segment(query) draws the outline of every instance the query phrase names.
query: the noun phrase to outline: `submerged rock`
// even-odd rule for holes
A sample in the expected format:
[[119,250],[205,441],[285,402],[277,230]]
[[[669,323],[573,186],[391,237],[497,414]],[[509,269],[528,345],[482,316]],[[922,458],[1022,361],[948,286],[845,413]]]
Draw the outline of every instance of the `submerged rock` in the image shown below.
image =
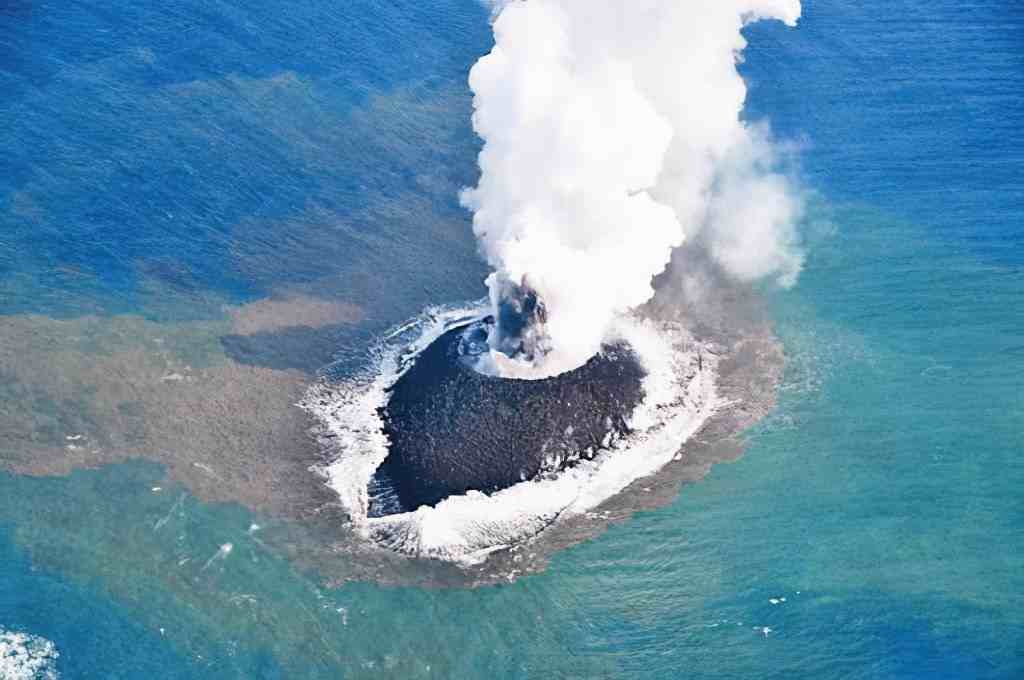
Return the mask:
[[491,493],[589,459],[628,431],[627,419],[644,397],[642,382],[645,374],[632,350],[624,345],[607,346],[584,366],[558,376],[541,380],[518,380],[485,375],[474,370],[465,350],[473,325],[468,324],[446,332],[416,358],[414,365],[391,387],[389,398],[381,413],[390,442],[389,454],[370,483],[371,517],[410,511],[471,490]]

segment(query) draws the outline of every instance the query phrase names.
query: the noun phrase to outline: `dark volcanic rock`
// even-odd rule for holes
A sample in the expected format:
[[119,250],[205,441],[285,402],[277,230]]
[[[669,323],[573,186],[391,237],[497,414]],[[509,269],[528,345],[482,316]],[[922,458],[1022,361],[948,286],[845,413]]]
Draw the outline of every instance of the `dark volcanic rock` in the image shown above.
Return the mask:
[[391,451],[371,483],[371,496],[377,495],[369,514],[379,516],[435,504],[449,496],[472,490],[494,492],[593,456],[610,441],[626,433],[626,419],[643,398],[642,380],[645,375],[635,355],[626,345],[609,346],[579,369],[545,380],[513,380],[484,375],[473,370],[458,353],[466,326],[449,331],[424,351],[391,389],[389,401],[382,411]]

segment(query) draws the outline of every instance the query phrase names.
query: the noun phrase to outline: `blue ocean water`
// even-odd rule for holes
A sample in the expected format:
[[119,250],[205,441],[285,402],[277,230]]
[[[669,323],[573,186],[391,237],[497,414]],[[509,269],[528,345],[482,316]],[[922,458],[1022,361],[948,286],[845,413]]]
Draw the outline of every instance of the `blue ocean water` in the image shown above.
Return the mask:
[[[0,628],[31,632],[56,642],[63,677],[1015,678],[1024,675],[1024,462],[1024,6],[1006,0],[858,3],[807,0],[799,29],[755,25],[743,71],[751,87],[748,117],[769,118],[778,135],[801,142],[804,181],[815,193],[805,227],[808,263],[796,289],[770,292],[770,307],[789,360],[778,409],[751,432],[746,456],[682,491],[679,500],[556,556],[547,573],[476,591],[402,588],[356,582],[332,590],[245,532],[256,517],[236,506],[199,503],[180,488],[153,495],[164,471],[139,461],[49,479],[0,474]],[[23,315],[137,314],[165,323],[221,315],[221,306],[289,290],[342,298],[369,310],[359,333],[371,334],[431,304],[477,296],[484,270],[455,194],[475,173],[466,70],[490,45],[486,9],[471,0],[303,2],[285,8],[237,3],[41,3],[17,0],[0,5],[0,321]],[[182,551],[211,559],[228,539],[232,557],[185,573],[174,566]],[[171,535],[150,531],[168,512],[169,498],[183,499]]]

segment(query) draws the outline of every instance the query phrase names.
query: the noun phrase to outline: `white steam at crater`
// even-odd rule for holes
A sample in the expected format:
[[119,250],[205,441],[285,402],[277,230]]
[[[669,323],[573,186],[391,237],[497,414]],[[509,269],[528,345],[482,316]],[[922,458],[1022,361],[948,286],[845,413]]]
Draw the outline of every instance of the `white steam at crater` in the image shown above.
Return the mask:
[[779,153],[765,127],[740,120],[747,89],[736,67],[746,43],[740,29],[758,19],[777,19],[794,26],[802,11],[797,0],[528,0],[524,2],[493,2],[495,47],[472,68],[469,83],[475,95],[474,128],[485,142],[479,160],[482,173],[478,186],[462,193],[463,204],[474,212],[474,229],[494,273],[488,280],[494,305],[517,287],[534,291],[544,306],[543,352],[519,359],[500,357],[499,370],[522,377],[548,377],[579,366],[599,350],[617,317],[651,299],[652,278],[664,270],[673,250],[687,238],[697,238],[727,273],[740,280],[771,278],[786,286],[794,282],[803,262],[794,228],[803,208],[799,190],[779,168]]

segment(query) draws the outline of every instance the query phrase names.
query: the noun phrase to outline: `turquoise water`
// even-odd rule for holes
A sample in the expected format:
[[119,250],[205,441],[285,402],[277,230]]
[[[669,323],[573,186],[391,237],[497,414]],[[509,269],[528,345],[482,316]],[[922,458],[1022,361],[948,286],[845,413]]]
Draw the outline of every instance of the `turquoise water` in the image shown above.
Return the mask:
[[[387,587],[361,581],[330,589],[248,528],[273,523],[235,505],[205,504],[167,482],[160,467],[136,461],[49,479],[0,474],[0,628],[30,632],[56,642],[63,677],[266,677],[1011,678],[1024,676],[1024,462],[1024,9],[1003,1],[851,3],[808,0],[799,30],[756,26],[743,70],[751,86],[750,116],[769,116],[778,134],[802,141],[805,182],[817,193],[804,231],[810,256],[797,288],[769,294],[771,310],[789,359],[779,407],[752,432],[745,456],[684,490],[674,505],[639,516],[555,557],[547,573],[472,591]],[[4,322],[31,313],[62,317],[135,313],[166,324],[217,317],[223,304],[251,301],[280,290],[341,297],[368,310],[366,319],[338,340],[360,340],[431,303],[475,297],[483,270],[454,192],[472,180],[476,144],[469,129],[465,70],[488,46],[487,12],[474,2],[364,2],[303,2],[286,12],[238,4],[7,4],[0,8],[0,305]]]

